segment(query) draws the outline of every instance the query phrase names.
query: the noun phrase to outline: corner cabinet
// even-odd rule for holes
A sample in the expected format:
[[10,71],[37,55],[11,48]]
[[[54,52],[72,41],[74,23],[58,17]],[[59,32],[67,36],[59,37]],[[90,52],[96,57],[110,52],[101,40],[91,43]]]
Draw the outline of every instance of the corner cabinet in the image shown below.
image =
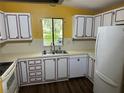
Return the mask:
[[70,71],[69,69],[70,73],[68,74],[70,74],[70,78],[80,77],[85,76],[87,76],[88,70],[88,59],[87,55],[78,55],[76,56],[71,56],[70,58],[70,62],[69,60],[70,67],[69,65]]
[[112,26],[113,25],[114,13],[115,12],[111,11],[109,12],[103,13],[103,19],[102,26]]
[[95,63],[95,59],[94,59],[90,57],[89,56],[88,69],[88,77],[91,82],[95,81],[94,80],[94,75]]
[[98,27],[100,27],[102,23],[102,15],[96,15],[94,18],[94,36],[96,39],[98,31]]
[[124,24],[124,6],[123,8],[117,9],[115,11],[115,24],[118,24],[116,25],[120,24]]
[[11,40],[31,40],[32,38],[31,29],[31,25],[30,14],[28,13],[5,13],[6,21],[6,25],[8,33],[8,39]]
[[72,37],[74,40],[89,39],[93,39],[94,38],[93,35],[93,16],[87,15],[76,15],[74,16],[73,17],[73,32]]
[[6,27],[5,20],[5,16],[4,12],[1,11],[0,14],[0,42],[7,40],[7,36]]
[[19,84],[22,85],[29,83],[28,82],[28,72],[27,65],[27,61],[23,60],[25,61],[19,61],[18,65],[18,69],[17,69],[19,77],[18,75],[18,77],[20,81]]

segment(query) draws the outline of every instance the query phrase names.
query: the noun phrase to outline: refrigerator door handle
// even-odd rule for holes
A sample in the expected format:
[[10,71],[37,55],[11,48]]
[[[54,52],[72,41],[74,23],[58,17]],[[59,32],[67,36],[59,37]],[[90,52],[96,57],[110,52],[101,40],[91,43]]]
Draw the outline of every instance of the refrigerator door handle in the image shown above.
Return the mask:
[[112,80],[100,72],[98,71],[96,71],[96,73],[100,79],[104,80],[103,81],[111,86],[115,87],[116,89],[118,86],[119,85]]
[[[99,39],[99,31],[97,34],[96,43],[95,50],[96,48],[95,53],[97,57],[97,51]],[[96,61],[97,63],[97,60]]]

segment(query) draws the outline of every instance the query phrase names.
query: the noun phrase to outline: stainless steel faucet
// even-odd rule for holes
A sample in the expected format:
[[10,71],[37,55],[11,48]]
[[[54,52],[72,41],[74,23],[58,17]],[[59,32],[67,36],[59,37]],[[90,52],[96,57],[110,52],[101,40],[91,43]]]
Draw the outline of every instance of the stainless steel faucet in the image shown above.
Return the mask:
[[52,42],[50,46],[50,51],[51,53],[55,53],[55,46]]

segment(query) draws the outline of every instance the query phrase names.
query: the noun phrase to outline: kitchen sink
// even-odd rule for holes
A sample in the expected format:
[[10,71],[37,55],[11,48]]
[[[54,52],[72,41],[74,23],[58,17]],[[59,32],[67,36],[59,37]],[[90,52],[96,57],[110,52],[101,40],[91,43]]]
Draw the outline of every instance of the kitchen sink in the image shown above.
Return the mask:
[[69,53],[65,50],[56,50],[55,53],[58,54],[67,54]]
[[65,50],[61,50],[49,51],[45,51],[44,49],[43,54],[44,55],[52,55],[63,54],[67,54],[69,53]]

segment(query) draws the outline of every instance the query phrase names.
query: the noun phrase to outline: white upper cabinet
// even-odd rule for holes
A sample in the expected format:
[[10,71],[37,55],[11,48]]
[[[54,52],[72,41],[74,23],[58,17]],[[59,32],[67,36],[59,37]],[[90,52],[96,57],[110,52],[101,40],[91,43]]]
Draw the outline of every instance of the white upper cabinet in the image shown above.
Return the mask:
[[115,24],[124,24],[124,6],[123,8],[117,9],[115,12]]
[[93,24],[93,17],[87,17],[86,20],[86,37],[92,37]]
[[93,16],[87,15],[75,15],[73,18],[74,22],[73,20],[73,39],[91,39],[93,37],[92,32],[93,34],[92,30],[93,32]]
[[83,36],[84,34],[84,17],[77,17],[77,30],[76,28],[77,32],[77,36]]
[[78,15],[77,17],[77,15],[73,17],[73,38],[81,37],[84,36],[84,24],[85,20],[84,16],[80,16]]
[[4,40],[8,39],[7,38],[6,28],[5,21],[5,17],[3,12],[0,12],[0,37],[1,41]]
[[124,9],[119,9],[121,10],[117,10],[116,13],[116,20],[114,20],[118,22],[119,21],[124,21]]
[[109,13],[104,13],[103,16],[103,24],[101,25],[106,26],[112,26],[113,22],[113,18],[114,12],[107,12]]
[[20,31],[20,35],[21,39],[27,39],[31,38],[31,26],[30,22],[31,24],[30,19],[30,15],[28,14],[19,14],[18,17],[19,21],[19,25],[20,29],[19,27]]
[[98,28],[99,27],[101,26],[102,16],[103,15],[98,15],[94,17],[94,37],[96,37],[97,36]]
[[31,40],[32,39],[31,32],[31,27],[30,14],[28,13],[6,13],[6,19],[8,34],[8,36],[10,40]]
[[6,14],[7,23],[8,33],[9,39],[19,39],[19,35],[18,26],[18,22],[17,15],[15,14]]

